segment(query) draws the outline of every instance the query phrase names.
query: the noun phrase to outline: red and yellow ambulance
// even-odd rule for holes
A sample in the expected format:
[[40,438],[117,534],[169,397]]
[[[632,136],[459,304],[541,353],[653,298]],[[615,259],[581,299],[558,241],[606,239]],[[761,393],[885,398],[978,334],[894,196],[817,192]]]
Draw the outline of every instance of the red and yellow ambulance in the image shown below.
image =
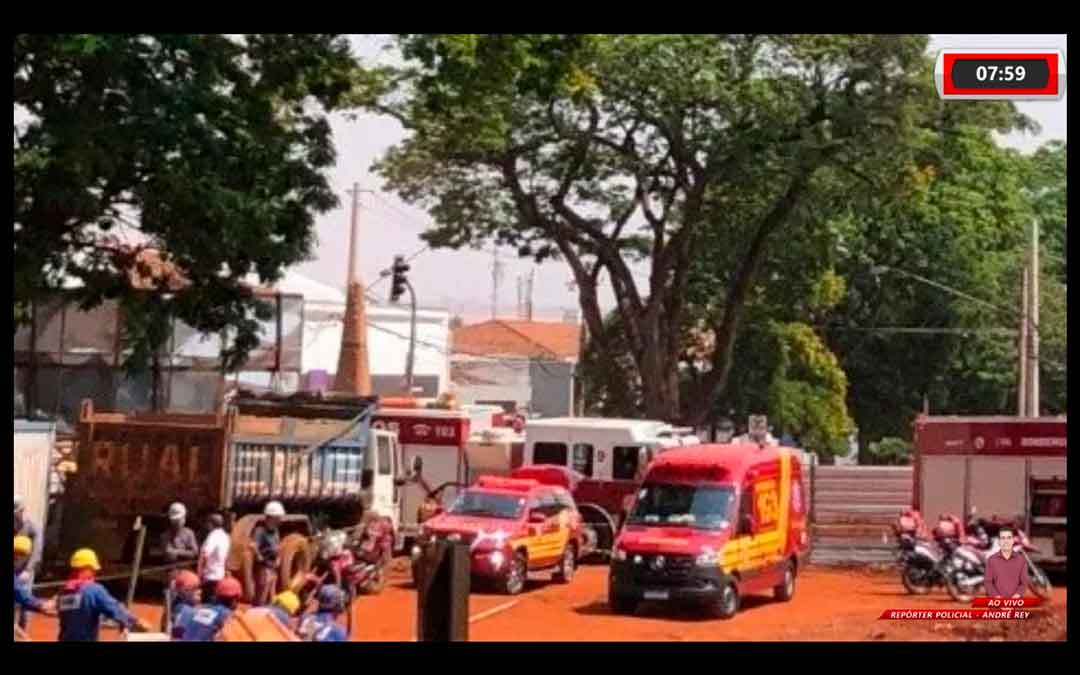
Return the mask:
[[796,576],[809,549],[807,510],[798,451],[787,447],[741,443],[724,445],[702,445],[669,450],[659,454],[649,467],[613,551],[609,582],[609,604],[616,613],[632,613],[641,601],[654,601],[704,604],[724,619],[734,616],[744,595],[771,590],[778,600],[788,601],[794,593]]
[[419,557],[420,545],[435,540],[462,541],[470,545],[472,577],[478,581],[492,581],[503,593],[516,594],[522,592],[529,572],[550,571],[556,581],[568,582],[573,578],[579,557],[584,554],[583,522],[569,489],[571,477],[559,467],[520,467],[510,477],[480,476],[475,484],[465,489],[448,509],[422,524],[418,546],[413,549],[414,564]]

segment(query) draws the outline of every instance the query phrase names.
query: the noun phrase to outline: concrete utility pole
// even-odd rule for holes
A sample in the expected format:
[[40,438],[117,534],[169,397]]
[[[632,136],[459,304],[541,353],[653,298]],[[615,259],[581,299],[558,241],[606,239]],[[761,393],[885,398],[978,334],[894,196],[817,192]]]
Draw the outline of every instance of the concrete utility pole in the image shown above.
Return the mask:
[[1028,409],[1027,405],[1028,391],[1028,364],[1027,360],[1028,350],[1028,330],[1029,312],[1028,308],[1030,267],[1025,265],[1022,271],[1021,306],[1018,349],[1019,360],[1018,377],[1018,404],[1017,415],[1023,417],[1027,415]]
[[1031,316],[1028,336],[1030,348],[1028,359],[1028,383],[1030,391],[1027,398],[1029,417],[1040,417],[1040,376],[1039,359],[1040,283],[1039,242],[1040,236],[1038,219],[1032,223],[1031,273],[1030,282],[1030,296],[1029,307]]
[[355,183],[351,192],[352,206],[347,281],[347,303],[337,369],[335,376],[334,390],[359,395],[371,395],[372,389],[367,341],[367,330],[366,309],[363,285],[358,274],[356,262],[359,233],[358,215],[360,187]]
[[499,260],[498,249],[493,247],[492,289],[491,304],[491,318],[496,320],[497,316],[498,293],[499,285],[503,275],[503,263]]

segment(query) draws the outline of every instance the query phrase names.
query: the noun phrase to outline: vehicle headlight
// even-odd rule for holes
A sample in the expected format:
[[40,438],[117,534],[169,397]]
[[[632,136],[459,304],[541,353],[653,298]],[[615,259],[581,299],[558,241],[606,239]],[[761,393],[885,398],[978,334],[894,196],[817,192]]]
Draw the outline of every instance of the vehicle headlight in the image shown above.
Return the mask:
[[623,548],[616,547],[613,552],[612,556],[614,560],[622,562],[627,559],[627,553]]
[[696,565],[702,567],[712,567],[718,565],[719,561],[719,557],[715,550],[707,548],[701,550],[701,553],[696,558]]
[[490,556],[490,561],[492,565],[495,569],[499,569],[505,561],[505,555],[500,551],[494,551]]
[[422,553],[422,548],[418,545],[414,545],[411,550],[411,557],[413,561],[417,560],[421,557]]

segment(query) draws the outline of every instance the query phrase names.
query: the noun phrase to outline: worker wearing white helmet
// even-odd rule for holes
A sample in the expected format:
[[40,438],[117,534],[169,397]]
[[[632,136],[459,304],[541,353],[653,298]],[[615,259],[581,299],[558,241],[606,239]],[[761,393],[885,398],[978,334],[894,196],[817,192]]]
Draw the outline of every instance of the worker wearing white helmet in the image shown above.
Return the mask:
[[[166,531],[162,535],[161,542],[166,562],[171,563],[193,563],[197,561],[199,549],[195,534],[192,529],[186,527],[187,508],[181,503],[177,502],[170,505],[167,514],[169,525]],[[173,595],[173,587],[177,573],[181,570],[177,568],[170,571],[166,593],[167,597]],[[172,602],[171,596],[169,602]]]
[[281,520],[285,515],[285,509],[279,501],[269,501],[263,511],[264,518],[253,530],[251,540],[255,562],[255,605],[269,605],[276,586],[280,554],[280,538],[279,527]]

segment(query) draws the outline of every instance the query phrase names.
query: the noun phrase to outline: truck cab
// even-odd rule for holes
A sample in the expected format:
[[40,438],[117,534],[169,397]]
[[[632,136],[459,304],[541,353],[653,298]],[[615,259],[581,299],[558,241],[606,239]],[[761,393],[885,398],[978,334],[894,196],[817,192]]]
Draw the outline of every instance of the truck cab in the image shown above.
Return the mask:
[[693,446],[669,450],[659,455],[649,467],[613,549],[609,582],[609,604],[616,613],[632,613],[643,600],[704,605],[723,618],[734,616],[744,595],[771,590],[777,599],[785,602],[793,596],[796,576],[808,549],[806,499],[802,493],[801,468],[797,451],[782,447],[751,444]]

